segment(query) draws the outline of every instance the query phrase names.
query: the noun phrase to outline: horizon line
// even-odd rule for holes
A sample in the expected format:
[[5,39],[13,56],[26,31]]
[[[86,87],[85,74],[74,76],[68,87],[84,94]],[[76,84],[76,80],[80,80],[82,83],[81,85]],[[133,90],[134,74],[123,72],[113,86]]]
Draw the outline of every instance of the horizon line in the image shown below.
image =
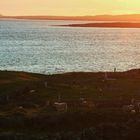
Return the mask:
[[72,20],[87,21],[136,21],[136,22],[140,21],[140,14],[125,14],[109,15],[106,14],[102,15],[96,15],[92,16],[94,15],[77,16],[66,16],[50,15],[30,15],[14,16],[3,16],[1,15],[0,17],[1,19],[4,18],[22,19],[37,20]]

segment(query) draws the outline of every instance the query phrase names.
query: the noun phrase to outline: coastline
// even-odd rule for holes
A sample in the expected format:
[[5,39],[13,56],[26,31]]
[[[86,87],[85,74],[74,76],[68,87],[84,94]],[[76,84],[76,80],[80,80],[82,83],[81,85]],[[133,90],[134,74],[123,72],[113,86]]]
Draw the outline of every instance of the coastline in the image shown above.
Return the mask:
[[73,24],[65,25],[61,25],[59,26],[68,27],[91,27],[106,28],[140,28],[140,23],[136,23],[126,22],[115,22],[111,23],[93,23],[79,24]]

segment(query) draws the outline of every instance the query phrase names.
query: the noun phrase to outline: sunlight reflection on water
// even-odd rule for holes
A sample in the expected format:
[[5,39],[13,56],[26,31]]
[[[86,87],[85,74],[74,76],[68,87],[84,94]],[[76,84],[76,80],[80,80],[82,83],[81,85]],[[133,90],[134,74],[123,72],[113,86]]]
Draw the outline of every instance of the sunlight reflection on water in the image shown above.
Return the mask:
[[46,74],[51,73],[59,73],[77,71],[112,71],[116,67],[120,71],[122,71],[134,68],[140,68],[140,29],[130,29],[98,28],[83,28],[48,26],[51,25],[56,25],[74,23],[82,23],[77,21],[40,21],[18,20],[4,20],[0,22],[0,70],[13,70],[33,72]]

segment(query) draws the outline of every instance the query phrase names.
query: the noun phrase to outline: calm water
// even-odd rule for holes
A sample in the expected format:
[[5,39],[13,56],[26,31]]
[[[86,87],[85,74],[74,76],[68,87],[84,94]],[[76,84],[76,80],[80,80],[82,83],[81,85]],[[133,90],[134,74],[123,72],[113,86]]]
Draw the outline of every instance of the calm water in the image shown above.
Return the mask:
[[55,73],[77,71],[112,71],[116,67],[120,71],[122,71],[134,68],[140,68],[140,29],[123,29],[91,28],[83,28],[63,27],[49,26],[52,25],[56,25],[74,23],[80,23],[82,22],[66,21],[40,21],[18,20],[2,20],[0,23],[0,70],[11,70],[26,71],[46,74],[51,73]]

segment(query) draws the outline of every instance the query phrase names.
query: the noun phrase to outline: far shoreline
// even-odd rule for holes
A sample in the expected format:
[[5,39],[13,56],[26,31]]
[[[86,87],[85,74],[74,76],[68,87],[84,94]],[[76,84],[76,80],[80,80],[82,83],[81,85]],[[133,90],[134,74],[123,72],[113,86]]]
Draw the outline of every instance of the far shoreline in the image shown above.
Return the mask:
[[79,24],[72,24],[64,25],[60,25],[58,26],[67,27],[92,27],[97,28],[95,27],[102,28],[140,28],[140,23],[126,22],[114,22],[110,23],[112,22],[109,22],[105,23],[93,23]]
[[25,19],[40,20],[73,20],[77,21],[75,20],[86,21],[113,21],[117,22],[122,21],[120,22],[126,21],[124,22],[129,22],[133,21],[140,22],[140,14],[122,14],[120,15],[89,15],[83,16],[85,15],[81,16],[76,15],[74,16],[69,16],[57,15],[59,16],[55,15],[23,15],[11,16],[13,15],[9,16],[11,15],[8,16],[0,15],[0,18],[8,18],[21,19]]

